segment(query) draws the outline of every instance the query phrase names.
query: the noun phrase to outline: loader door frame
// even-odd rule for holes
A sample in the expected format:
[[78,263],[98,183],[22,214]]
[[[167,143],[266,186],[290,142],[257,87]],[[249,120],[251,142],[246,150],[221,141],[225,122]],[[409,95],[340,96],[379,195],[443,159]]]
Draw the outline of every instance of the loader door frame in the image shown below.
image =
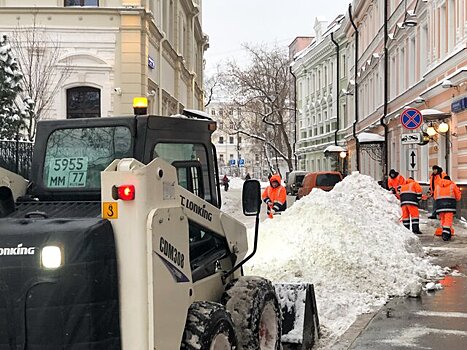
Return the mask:
[[189,221],[189,238],[190,262],[193,282],[203,279],[216,273],[217,263],[218,262],[226,258],[231,254],[226,239],[217,234],[211,230],[190,220]]
[[204,186],[203,179],[202,166],[199,161],[175,161],[171,163],[177,169],[178,184],[194,194],[200,198],[204,198]]
[[[174,161],[182,161],[199,160],[202,167],[204,196],[202,198],[219,209],[221,204],[219,190],[216,179],[217,173],[217,164],[215,158],[215,154],[211,140],[212,130],[208,129],[211,122],[204,120],[173,117],[166,117],[148,116],[145,134],[144,158],[147,163],[158,156],[170,163]],[[194,157],[186,159],[179,158],[175,159],[165,159],[162,154],[155,154],[156,147],[161,144],[183,144],[195,146],[203,146],[204,150],[203,154],[203,158]]]

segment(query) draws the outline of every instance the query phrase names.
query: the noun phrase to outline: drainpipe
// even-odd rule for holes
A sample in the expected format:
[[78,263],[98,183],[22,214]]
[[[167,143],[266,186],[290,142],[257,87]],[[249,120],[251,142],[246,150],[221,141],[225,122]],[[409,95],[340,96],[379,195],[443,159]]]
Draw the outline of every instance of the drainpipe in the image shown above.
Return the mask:
[[158,105],[158,115],[161,116],[162,114],[162,71],[161,67],[162,57],[163,45],[166,40],[167,42],[167,38],[165,36],[165,32],[164,35],[160,42],[159,47],[159,59],[158,70],[159,68],[158,76],[159,80],[158,95],[158,100],[159,98]]
[[294,82],[294,134],[293,151],[295,170],[299,169],[298,168],[298,162],[296,154],[296,150],[297,132],[297,110],[296,106],[297,102],[296,82],[297,80],[295,75],[292,71],[292,67],[290,66],[289,65],[289,70],[291,75],[293,76]]
[[340,108],[339,104],[340,80],[340,49],[339,44],[335,41],[334,36],[334,32],[331,32],[331,40],[334,44],[336,47],[336,53],[337,57],[336,66],[337,64],[336,71],[336,106],[337,110],[336,113],[337,123],[337,127],[335,133],[335,138],[334,142],[337,147],[338,143],[338,134],[340,123]]
[[355,31],[355,57],[354,80],[355,83],[354,88],[354,92],[355,100],[354,98],[355,110],[355,120],[353,124],[353,136],[355,140],[356,144],[356,165],[357,171],[360,171],[360,146],[356,132],[356,128],[358,121],[358,87],[357,78],[358,78],[357,74],[358,66],[358,56],[359,34],[358,29],[353,20],[352,15],[352,6],[353,5],[349,4],[349,19]]
[[383,173],[383,179],[387,178],[388,172],[388,126],[385,122],[385,118],[388,113],[389,89],[389,75],[388,66],[389,62],[388,51],[388,0],[384,0],[384,96],[383,115],[380,120],[380,124],[384,127],[384,133],[383,156],[382,163]]

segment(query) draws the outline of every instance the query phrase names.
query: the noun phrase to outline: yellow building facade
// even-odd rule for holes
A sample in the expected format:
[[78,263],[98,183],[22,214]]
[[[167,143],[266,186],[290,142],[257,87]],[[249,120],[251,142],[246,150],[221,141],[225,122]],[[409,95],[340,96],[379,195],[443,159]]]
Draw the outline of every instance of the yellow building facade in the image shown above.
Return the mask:
[[132,99],[137,96],[147,96],[149,101],[149,113],[163,115],[175,114],[186,108],[203,110],[203,55],[208,46],[208,37],[202,32],[201,0],[0,0],[0,30],[6,34],[30,30],[33,26],[49,40],[60,44],[60,57],[57,64],[57,72],[68,67],[69,73],[55,95],[43,118],[102,117],[132,113]]

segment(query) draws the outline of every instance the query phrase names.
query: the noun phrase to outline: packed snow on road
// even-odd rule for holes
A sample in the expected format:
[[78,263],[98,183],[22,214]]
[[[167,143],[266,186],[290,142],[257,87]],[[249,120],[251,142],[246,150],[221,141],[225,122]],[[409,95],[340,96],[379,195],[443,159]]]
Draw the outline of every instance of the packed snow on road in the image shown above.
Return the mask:
[[[308,282],[314,284],[321,327],[328,343],[343,334],[360,314],[370,312],[383,305],[392,296],[417,295],[428,284],[447,273],[441,267],[431,264],[427,258],[417,236],[402,226],[400,219],[401,214],[398,200],[390,193],[382,188],[369,176],[354,173],[348,176],[331,191],[314,190],[311,194],[298,201],[280,216],[276,216],[261,223],[258,251],[245,267],[245,274],[267,277],[274,282]],[[237,217],[241,207],[231,194],[224,196],[223,209]],[[232,188],[239,187],[241,181],[234,178],[231,182]],[[255,234],[252,227],[249,231],[250,238]]]

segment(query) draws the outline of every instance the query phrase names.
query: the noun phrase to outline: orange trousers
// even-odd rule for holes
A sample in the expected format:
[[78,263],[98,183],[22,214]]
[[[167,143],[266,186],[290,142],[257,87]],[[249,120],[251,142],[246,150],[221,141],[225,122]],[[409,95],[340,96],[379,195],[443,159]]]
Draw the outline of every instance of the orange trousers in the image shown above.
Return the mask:
[[438,214],[440,219],[441,229],[437,229],[434,235],[441,236],[443,231],[449,232],[453,235],[454,234],[454,230],[452,229],[454,214],[456,213],[450,212],[442,212]]
[[401,207],[402,211],[402,219],[417,218],[419,218],[419,209],[417,206],[413,205],[404,205]]
[[401,206],[402,212],[402,220],[403,224],[409,231],[412,225],[412,232],[416,233],[420,233],[419,226],[419,209],[417,206],[413,205],[403,205]]

